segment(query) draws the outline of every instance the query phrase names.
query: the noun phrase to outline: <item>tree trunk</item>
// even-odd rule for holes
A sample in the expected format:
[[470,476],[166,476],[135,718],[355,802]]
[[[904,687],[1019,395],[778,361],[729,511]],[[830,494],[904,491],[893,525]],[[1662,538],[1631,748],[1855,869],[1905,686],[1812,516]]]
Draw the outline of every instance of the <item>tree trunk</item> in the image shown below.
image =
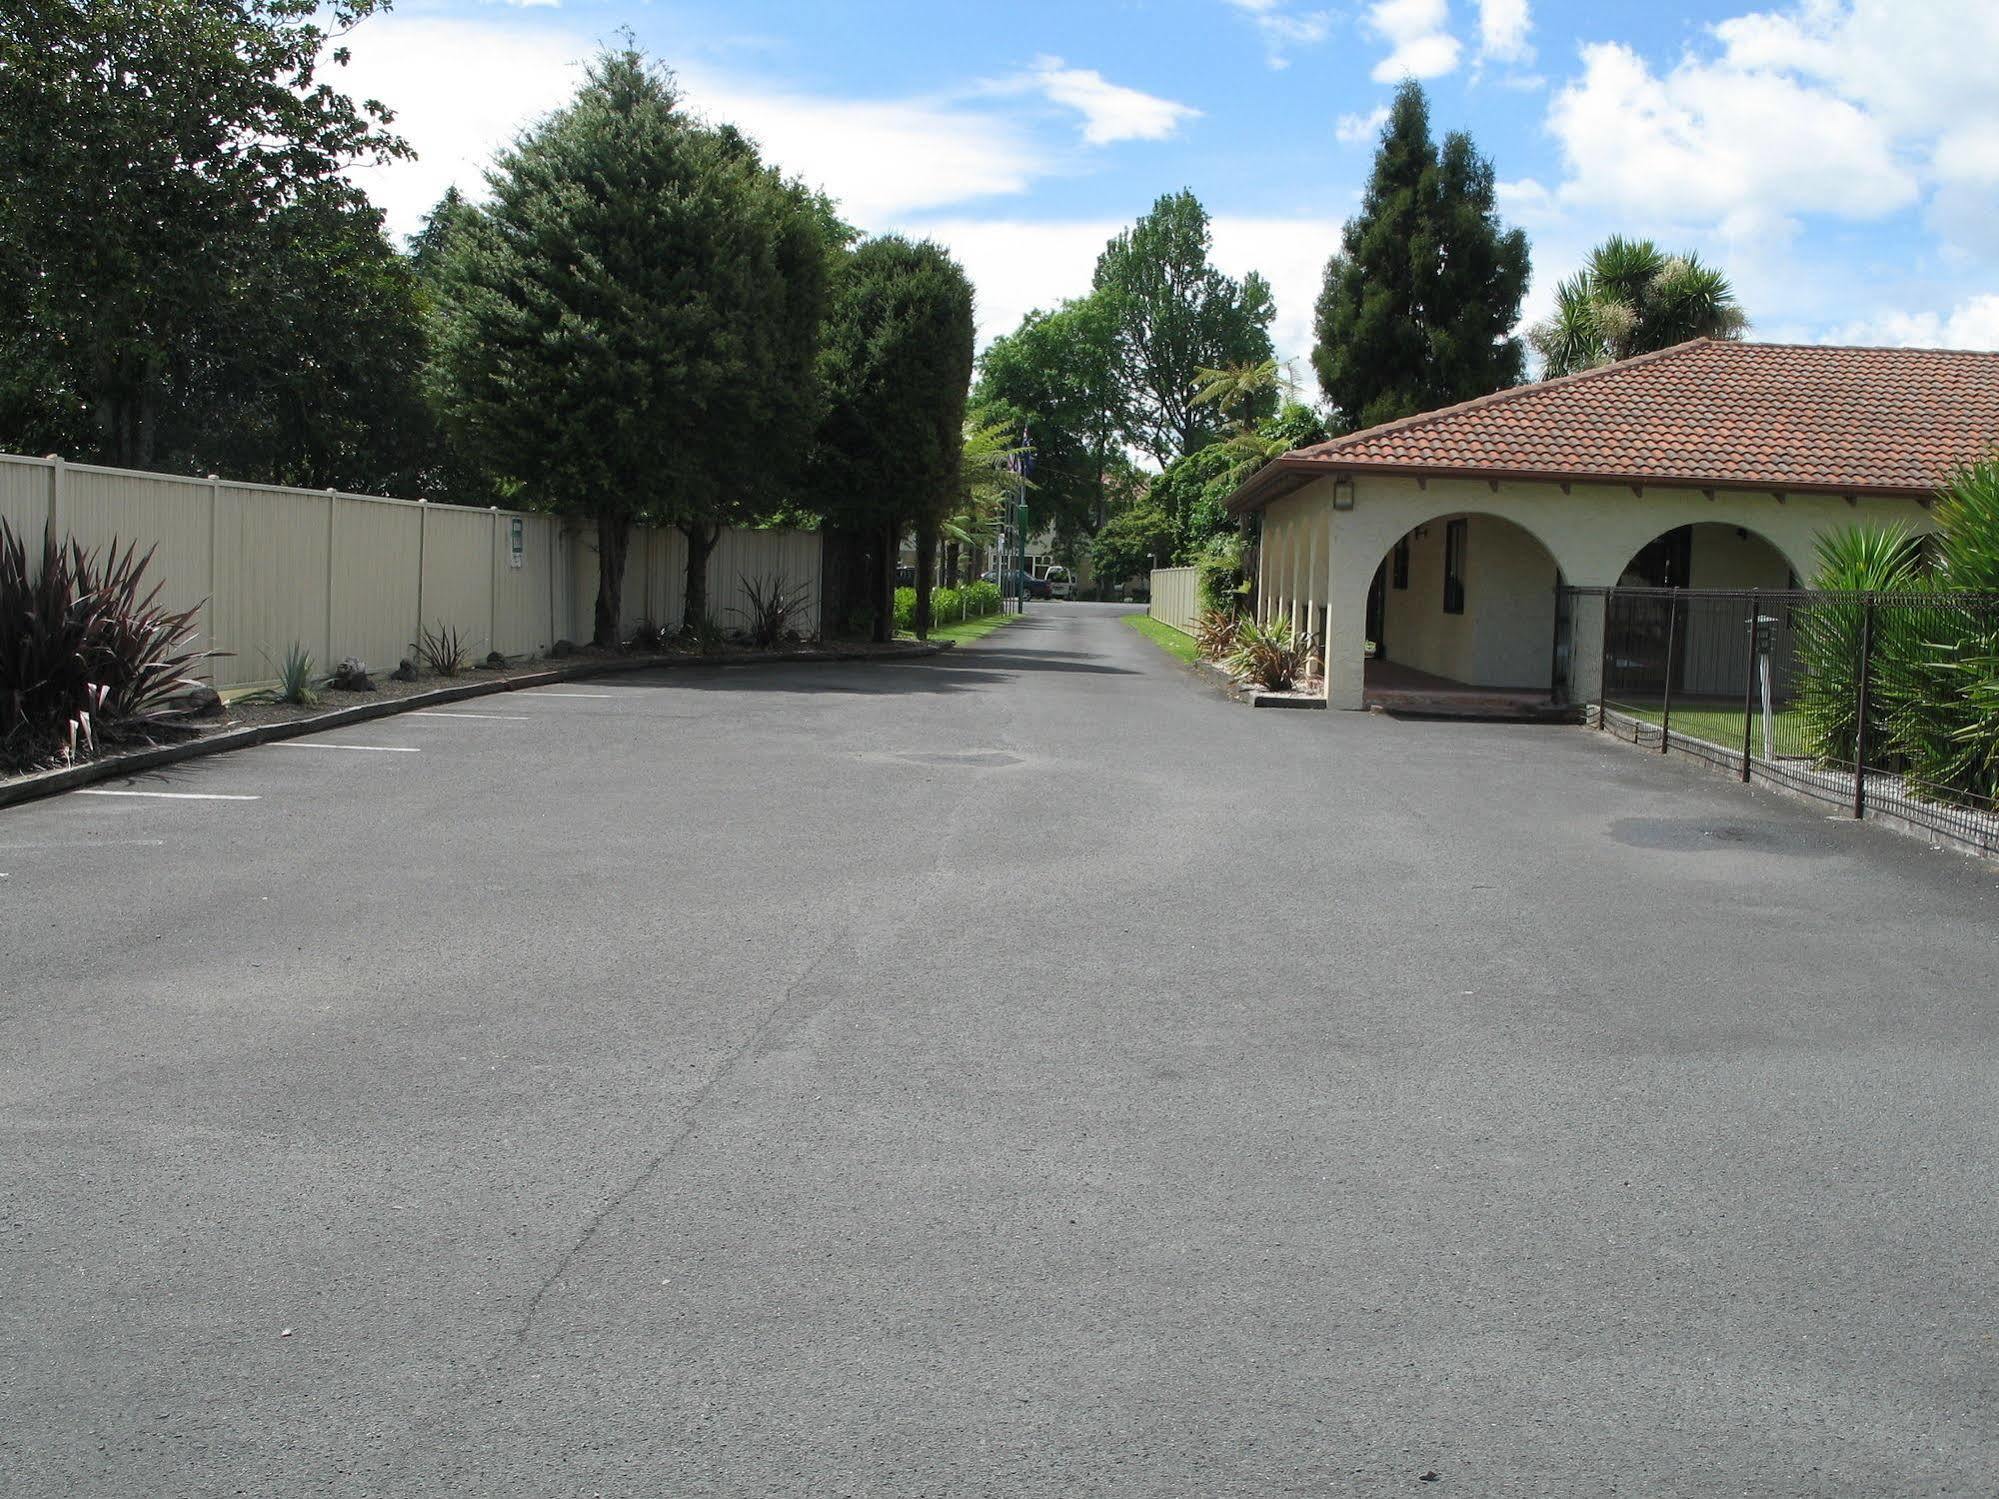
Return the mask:
[[895,627],[894,599],[900,525],[890,520],[881,526],[878,534],[874,581],[876,609],[872,635],[876,643],[885,643],[894,639]]
[[871,626],[875,594],[872,533],[830,528],[825,534],[821,594],[822,634],[830,638],[849,638]]
[[953,541],[946,544],[945,553],[945,586],[951,588],[959,587],[961,543]]
[[595,646],[616,648],[620,643],[622,585],[625,572],[631,522],[625,513],[606,510],[597,514],[599,575],[594,617],[592,642]]
[[916,602],[914,614],[914,627],[918,639],[927,639],[933,624],[932,613],[932,594],[936,560],[937,534],[935,523],[927,519],[919,522],[916,534]]
[[708,617],[708,562],[719,539],[721,526],[678,521],[678,527],[687,540],[686,574],[684,596],[683,627],[691,632],[701,629]]

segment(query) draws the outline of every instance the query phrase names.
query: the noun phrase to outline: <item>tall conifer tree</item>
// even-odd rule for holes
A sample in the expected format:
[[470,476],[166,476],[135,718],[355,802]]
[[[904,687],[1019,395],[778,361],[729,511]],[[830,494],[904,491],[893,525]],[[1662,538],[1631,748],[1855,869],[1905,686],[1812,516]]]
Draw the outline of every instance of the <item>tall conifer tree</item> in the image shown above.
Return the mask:
[[1496,215],[1493,168],[1462,131],[1447,136],[1440,154],[1431,140],[1427,100],[1419,84],[1408,80],[1399,88],[1381,139],[1361,211],[1344,226],[1341,250],[1329,262],[1316,310],[1313,361],[1323,393],[1345,428],[1358,429],[1467,399],[1520,382],[1524,376],[1523,345],[1512,333],[1528,280],[1529,252],[1524,233],[1504,228]]
[[930,572],[938,524],[958,499],[962,477],[963,424],[974,358],[973,293],[964,271],[940,246],[889,235],[862,243],[837,269],[819,368],[827,402],[812,460],[812,498],[833,530],[872,533],[875,576],[873,615],[878,639],[893,627],[889,596],[897,544],[906,529],[915,527],[918,544],[916,623],[927,633]]
[[600,57],[579,95],[500,158],[490,208],[461,219],[448,237],[437,293],[439,397],[460,432],[530,503],[591,516],[597,524],[600,568],[593,640],[616,643],[629,527],[637,517],[677,524],[689,535],[685,622],[704,618],[706,563],[718,523],[781,503],[817,412],[814,360],[825,289],[825,219],[817,199],[762,165],[738,131],[703,127],[681,112],[669,75],[629,49]]

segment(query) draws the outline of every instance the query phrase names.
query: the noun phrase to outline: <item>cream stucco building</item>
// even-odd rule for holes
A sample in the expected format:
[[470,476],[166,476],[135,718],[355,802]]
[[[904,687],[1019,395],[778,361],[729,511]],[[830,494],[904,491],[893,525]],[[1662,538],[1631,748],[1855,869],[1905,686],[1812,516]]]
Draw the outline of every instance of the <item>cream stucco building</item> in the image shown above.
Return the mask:
[[1769,345],[1700,340],[1572,377],[1513,389],[1297,451],[1268,464],[1234,496],[1232,509],[1262,512],[1257,588],[1259,616],[1286,615],[1324,645],[1328,705],[1358,709],[1381,662],[1470,686],[1530,690],[1581,703],[1597,693],[1602,617],[1564,619],[1561,588],[1628,585],[1785,589],[1812,575],[1819,538],[1859,520],[1930,530],[1929,501],[1960,465],[1999,451],[1999,354]]

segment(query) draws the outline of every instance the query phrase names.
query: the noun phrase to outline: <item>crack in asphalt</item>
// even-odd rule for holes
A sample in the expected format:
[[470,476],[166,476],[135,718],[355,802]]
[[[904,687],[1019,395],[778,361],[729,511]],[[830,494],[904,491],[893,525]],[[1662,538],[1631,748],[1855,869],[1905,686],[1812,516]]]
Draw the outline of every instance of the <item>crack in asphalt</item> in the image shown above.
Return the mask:
[[[521,1319],[510,1335],[515,1347],[527,1340],[547,1295],[588,1248],[602,1225],[661,1171],[691,1139],[699,1121],[697,1116],[710,1097],[744,1062],[759,1057],[801,989],[821,970],[830,954],[841,944],[841,932],[831,935],[744,1040],[722,1062],[679,1110],[680,1128],[631,1181],[596,1210],[531,1297]],[[830,992],[820,1004],[808,1007],[792,1024],[799,1023],[827,1007],[834,997]]]
[[[858,959],[861,946],[859,929],[868,912],[850,913],[740,1044],[731,1052],[679,1110],[680,1130],[646,1164],[634,1178],[595,1211],[535,1291],[508,1341],[515,1349],[525,1343],[550,1292],[585,1253],[604,1224],[647,1185],[684,1149],[696,1132],[700,1112],[717,1090],[747,1062],[761,1058],[780,1037],[791,1033],[831,1005],[839,995],[833,989],[817,1002],[799,1006],[794,1001],[846,938]],[[914,907],[883,923],[892,939],[914,925],[919,909],[937,894],[935,882],[958,874],[951,855],[955,835],[971,817],[970,808],[961,800],[947,810],[948,831],[936,840],[931,868],[919,887],[928,891]],[[1015,748],[1011,735],[1005,735],[1003,752]]]

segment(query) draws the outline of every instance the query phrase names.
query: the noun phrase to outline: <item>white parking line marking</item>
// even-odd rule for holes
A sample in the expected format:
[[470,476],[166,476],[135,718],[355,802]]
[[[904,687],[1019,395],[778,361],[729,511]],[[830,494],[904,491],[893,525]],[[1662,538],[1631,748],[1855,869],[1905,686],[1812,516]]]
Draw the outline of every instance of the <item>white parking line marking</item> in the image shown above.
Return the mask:
[[89,840],[9,844],[0,845],[0,853],[27,851],[84,850],[105,847],[164,847],[166,841],[162,839],[93,839]]
[[259,795],[206,793],[190,793],[82,788],[71,794],[99,796],[168,799],[240,801],[259,800]]
[[513,721],[530,721],[530,715],[507,715],[464,712],[450,712],[434,710],[413,710],[409,716],[420,716],[462,719],[479,719]]
[[521,697],[546,698],[611,699],[634,694],[630,693],[567,692],[548,690],[524,690],[516,694]]
[[281,741],[265,747],[293,749],[316,749],[379,752],[410,753],[422,752],[417,747],[369,745],[325,742],[291,741]]

